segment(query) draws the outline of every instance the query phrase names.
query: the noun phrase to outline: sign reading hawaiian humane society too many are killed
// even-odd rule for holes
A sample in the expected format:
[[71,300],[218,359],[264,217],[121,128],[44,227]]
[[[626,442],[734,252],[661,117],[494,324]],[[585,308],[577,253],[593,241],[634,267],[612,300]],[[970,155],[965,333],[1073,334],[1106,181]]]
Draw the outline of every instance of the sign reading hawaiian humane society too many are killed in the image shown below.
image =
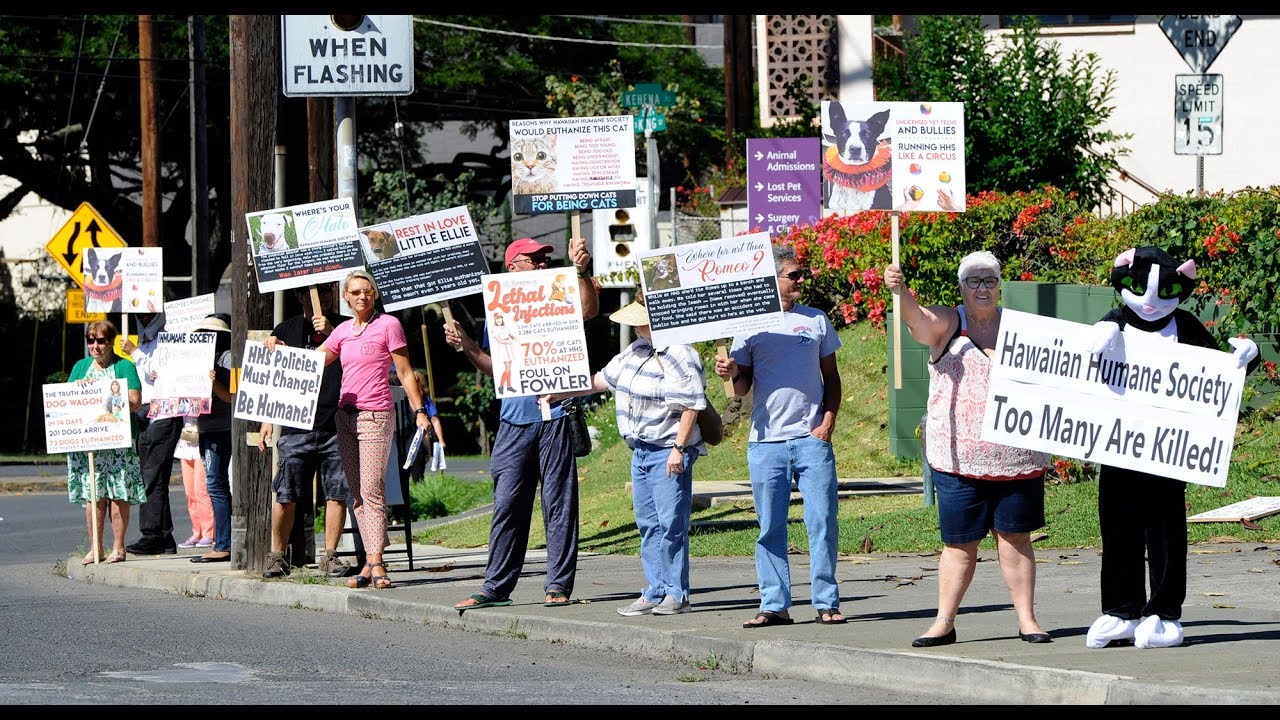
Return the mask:
[[543,270],[485,275],[482,279],[486,326],[495,390],[499,397],[514,397],[580,390],[591,387],[591,377],[576,273],[573,268],[552,268]]
[[724,338],[784,327],[784,319],[769,233],[760,232],[728,238],[643,251],[639,253],[640,272],[654,345],[658,347]]
[[340,280],[349,271],[364,266],[353,203],[350,198],[336,199],[255,212],[246,213],[250,248],[260,293],[314,285]]
[[634,120],[630,115],[618,116],[509,120],[513,204],[515,212],[525,214],[635,207],[636,186]]
[[480,278],[489,268],[467,207],[464,205],[432,213],[428,213],[360,229],[362,247],[381,296],[385,310],[394,311],[481,292]]
[[269,350],[264,343],[247,339],[244,347],[243,366],[236,391],[233,414],[235,418],[282,425],[308,430],[313,427],[326,354],[325,352],[277,345],[274,350]]
[[81,452],[130,447],[132,442],[127,380],[113,378],[100,378],[67,383],[43,384],[44,416],[47,453]]
[[1114,348],[1095,354],[1089,353],[1093,326],[1005,309],[993,355],[982,439],[1221,488],[1226,484],[1245,372],[1230,353],[1177,343],[1146,333],[1122,333]]

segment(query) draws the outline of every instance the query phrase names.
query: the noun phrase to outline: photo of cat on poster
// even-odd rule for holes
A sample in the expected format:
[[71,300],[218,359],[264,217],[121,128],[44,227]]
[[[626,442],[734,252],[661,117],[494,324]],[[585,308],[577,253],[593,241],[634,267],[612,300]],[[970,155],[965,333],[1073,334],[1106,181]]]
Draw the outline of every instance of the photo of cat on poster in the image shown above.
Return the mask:
[[556,133],[548,132],[542,135],[514,137],[511,141],[511,160],[512,194],[547,194],[557,192],[557,178]]

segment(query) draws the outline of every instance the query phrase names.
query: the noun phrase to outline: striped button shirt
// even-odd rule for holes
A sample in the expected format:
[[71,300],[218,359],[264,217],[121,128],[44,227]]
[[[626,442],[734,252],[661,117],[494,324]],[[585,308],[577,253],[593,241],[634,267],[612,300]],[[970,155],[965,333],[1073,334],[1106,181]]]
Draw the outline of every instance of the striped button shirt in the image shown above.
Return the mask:
[[[616,414],[619,433],[631,448],[638,441],[669,447],[675,444],[681,414],[685,408],[700,410],[706,406],[704,369],[697,351],[688,344],[671,345],[657,351],[646,338],[638,338],[616,356],[599,372],[599,376],[615,395]],[[696,448],[701,456],[706,454],[696,422],[686,446]]]

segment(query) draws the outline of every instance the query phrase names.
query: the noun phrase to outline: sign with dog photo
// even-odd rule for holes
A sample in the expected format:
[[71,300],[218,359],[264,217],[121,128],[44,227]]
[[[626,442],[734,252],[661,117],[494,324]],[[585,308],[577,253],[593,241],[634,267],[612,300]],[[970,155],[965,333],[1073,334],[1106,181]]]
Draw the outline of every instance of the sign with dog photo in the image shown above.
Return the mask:
[[358,224],[351,198],[330,200],[250,213],[246,213],[250,250],[257,277],[259,293],[263,293],[339,281],[350,271],[364,266],[357,229]]
[[461,206],[359,229],[360,243],[382,299],[385,310],[389,312],[482,292],[480,277],[490,270],[467,206]]
[[769,233],[758,232],[728,238],[645,250],[638,253],[644,297],[649,316],[653,345],[659,347],[726,338],[783,327],[784,321]]
[[964,212],[965,208],[964,104],[960,102],[848,102],[822,101],[822,170],[824,206],[836,214],[850,214],[867,210]]
[[89,247],[82,254],[86,312],[129,313],[159,313],[163,307],[163,249],[134,247],[110,249]]

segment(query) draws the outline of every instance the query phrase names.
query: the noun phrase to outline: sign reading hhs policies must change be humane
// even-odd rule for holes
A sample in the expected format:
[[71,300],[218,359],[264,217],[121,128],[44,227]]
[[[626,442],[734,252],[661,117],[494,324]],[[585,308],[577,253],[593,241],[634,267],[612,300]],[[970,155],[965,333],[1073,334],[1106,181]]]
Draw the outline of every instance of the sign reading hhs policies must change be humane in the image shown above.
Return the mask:
[[282,74],[284,95],[290,97],[306,96],[407,95],[414,91],[414,64],[413,21],[411,15],[283,15],[282,20]]

